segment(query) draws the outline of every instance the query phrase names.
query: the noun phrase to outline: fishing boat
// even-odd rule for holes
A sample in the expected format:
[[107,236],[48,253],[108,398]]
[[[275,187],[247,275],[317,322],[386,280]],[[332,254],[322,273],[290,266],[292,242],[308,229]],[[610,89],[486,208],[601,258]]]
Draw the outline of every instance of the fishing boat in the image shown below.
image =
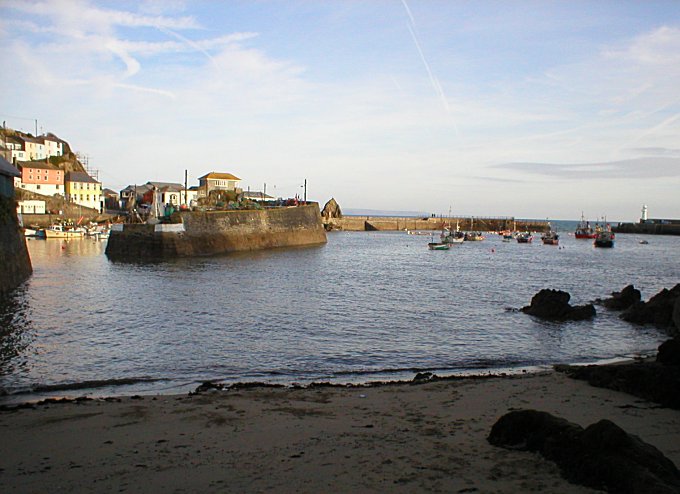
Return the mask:
[[447,243],[435,242],[431,242],[429,243],[428,244],[428,248],[431,250],[449,250],[450,246],[451,245]]
[[448,244],[461,244],[465,239],[465,234],[459,231],[459,227],[457,222],[455,231],[452,230],[450,223],[448,228],[444,228],[440,236],[440,242]]
[[505,242],[511,242],[515,237],[515,233],[512,231],[503,231],[505,232],[501,232],[502,236],[502,241]]
[[483,241],[485,238],[481,232],[465,232],[464,237],[464,241]]
[[596,236],[598,232],[594,231],[589,222],[585,220],[583,213],[582,212],[581,220],[579,223],[575,232],[575,238],[580,239],[594,239]]
[[548,221],[547,228],[548,231],[541,236],[541,239],[544,245],[559,245],[559,236],[556,231],[552,230],[551,224]]
[[541,239],[544,245],[558,245],[559,243],[559,235],[554,231],[549,231],[541,236]]
[[598,231],[594,240],[594,246],[597,247],[610,248],[614,246],[615,234],[612,232],[609,224],[606,224],[604,228],[603,228]]
[[530,243],[533,241],[533,237],[530,232],[522,232],[517,234],[516,239],[518,243]]
[[60,224],[55,224],[57,225],[52,225],[44,230],[46,238],[59,238],[63,239],[74,238],[81,238],[84,234],[84,230],[79,228],[74,228],[66,227]]

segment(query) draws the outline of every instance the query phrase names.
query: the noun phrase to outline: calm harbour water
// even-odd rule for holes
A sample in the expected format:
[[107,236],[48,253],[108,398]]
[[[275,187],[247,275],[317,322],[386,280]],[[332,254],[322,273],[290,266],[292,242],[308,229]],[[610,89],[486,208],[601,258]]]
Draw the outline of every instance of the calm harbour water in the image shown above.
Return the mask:
[[265,251],[147,264],[112,263],[104,255],[105,243],[92,240],[28,240],[34,271],[33,278],[0,305],[0,389],[9,394],[2,401],[24,400],[47,395],[158,393],[186,392],[205,380],[301,383],[332,380],[341,382],[412,378],[416,371],[431,370],[440,374],[528,367],[568,362],[586,362],[653,352],[665,336],[654,328],[631,326],[600,306],[594,321],[547,323],[508,309],[527,305],[534,294],[544,287],[569,291],[572,304],[583,304],[634,282],[645,300],[663,288],[670,288],[680,281],[680,237],[618,235],[614,249],[595,249],[589,240],[577,240],[563,231],[560,247],[542,245],[537,235],[534,244],[503,243],[498,235],[488,235],[484,242],[467,242],[442,253],[426,249],[431,237],[394,232],[331,233],[325,246]]

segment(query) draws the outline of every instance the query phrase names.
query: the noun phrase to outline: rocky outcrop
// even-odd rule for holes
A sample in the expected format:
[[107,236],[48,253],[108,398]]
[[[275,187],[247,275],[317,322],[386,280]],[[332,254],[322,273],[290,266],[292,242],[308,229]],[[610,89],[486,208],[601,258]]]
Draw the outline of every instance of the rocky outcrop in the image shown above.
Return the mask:
[[572,320],[580,320],[589,319],[595,316],[596,312],[594,306],[591,304],[580,306],[572,306],[569,304],[570,294],[561,290],[543,289],[532,297],[531,304],[522,308],[521,311],[528,314],[542,319],[559,321]]
[[342,218],[342,213],[340,208],[338,204],[332,197],[325,205],[321,212],[321,217],[325,219],[336,218]]
[[655,295],[647,302],[638,302],[632,305],[621,314],[621,318],[629,322],[636,324],[652,324],[665,331],[672,336],[680,336],[680,325],[676,322],[680,317],[677,313],[680,309],[676,309],[676,305],[680,299],[680,283],[669,290],[665,288]]
[[656,361],[664,365],[680,366],[680,339],[676,338],[665,341],[659,346]]
[[656,361],[639,361],[623,364],[579,366],[561,365],[555,366],[556,370],[565,373],[572,378],[586,381],[593,386],[606,388],[628,393],[641,398],[658,403],[669,408],[680,409],[680,351],[680,341],[676,338],[667,341],[659,346]]
[[533,410],[512,411],[500,418],[493,426],[488,439],[491,444],[500,447],[538,452],[558,465],[563,476],[572,483],[624,494],[667,494],[680,492],[680,473],[675,465],[657,449],[634,435],[628,433],[609,420],[602,420],[584,429],[578,425],[544,412]]
[[598,299],[596,302],[609,309],[616,310],[624,310],[636,303],[641,301],[641,292],[632,285],[629,285],[619,292],[612,292],[611,297],[607,299]]

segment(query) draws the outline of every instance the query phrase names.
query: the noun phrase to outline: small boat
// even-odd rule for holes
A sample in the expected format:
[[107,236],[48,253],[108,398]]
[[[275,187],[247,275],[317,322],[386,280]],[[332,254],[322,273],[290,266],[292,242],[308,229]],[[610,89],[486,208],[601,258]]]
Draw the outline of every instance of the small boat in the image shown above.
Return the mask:
[[541,239],[544,245],[559,245],[559,236],[556,231],[552,230],[550,223],[547,224],[548,231],[541,236]]
[[84,236],[84,230],[79,228],[74,228],[66,227],[63,225],[57,224],[49,227],[44,230],[46,238],[60,238],[64,239],[73,238],[80,238]]
[[481,232],[466,232],[464,235],[464,241],[483,241],[485,238]]
[[454,232],[448,229],[444,229],[440,235],[441,243],[448,244],[459,244],[463,243],[464,239],[464,233],[457,231]]
[[585,220],[583,213],[580,221],[577,228],[575,232],[575,238],[580,239],[594,239],[597,233],[593,229],[590,225],[590,223]]
[[596,237],[594,241],[594,246],[599,247],[610,248],[614,246],[615,234],[606,228],[597,233]]
[[430,242],[429,244],[428,242],[428,248],[431,250],[449,250],[451,244],[445,243]]
[[642,240],[638,242],[640,243],[638,244],[647,245],[650,243],[646,240]]
[[44,230],[36,227],[36,228],[25,227],[24,230],[24,236],[27,237],[32,237],[45,238],[45,235]]
[[517,242],[520,243],[530,243],[533,241],[533,237],[530,232],[520,232],[516,237]]

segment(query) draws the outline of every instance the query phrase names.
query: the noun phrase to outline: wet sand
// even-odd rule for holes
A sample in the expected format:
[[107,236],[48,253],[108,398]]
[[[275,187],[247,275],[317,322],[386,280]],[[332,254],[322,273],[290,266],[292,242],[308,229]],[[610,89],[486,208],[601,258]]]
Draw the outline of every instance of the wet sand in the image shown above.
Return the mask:
[[512,377],[466,378],[417,384],[403,383],[373,387],[253,388],[211,392],[189,396],[151,396],[38,405],[34,408],[0,412],[0,484],[4,492],[148,492],[152,493],[257,492],[449,492],[507,493],[528,492],[583,493],[596,491],[564,481],[555,465],[534,453],[511,451],[491,446],[485,439],[495,421],[509,410],[531,408],[546,411],[585,426],[606,417],[656,447],[676,464],[680,466],[680,411],[663,408],[626,394],[594,387],[556,372]]

